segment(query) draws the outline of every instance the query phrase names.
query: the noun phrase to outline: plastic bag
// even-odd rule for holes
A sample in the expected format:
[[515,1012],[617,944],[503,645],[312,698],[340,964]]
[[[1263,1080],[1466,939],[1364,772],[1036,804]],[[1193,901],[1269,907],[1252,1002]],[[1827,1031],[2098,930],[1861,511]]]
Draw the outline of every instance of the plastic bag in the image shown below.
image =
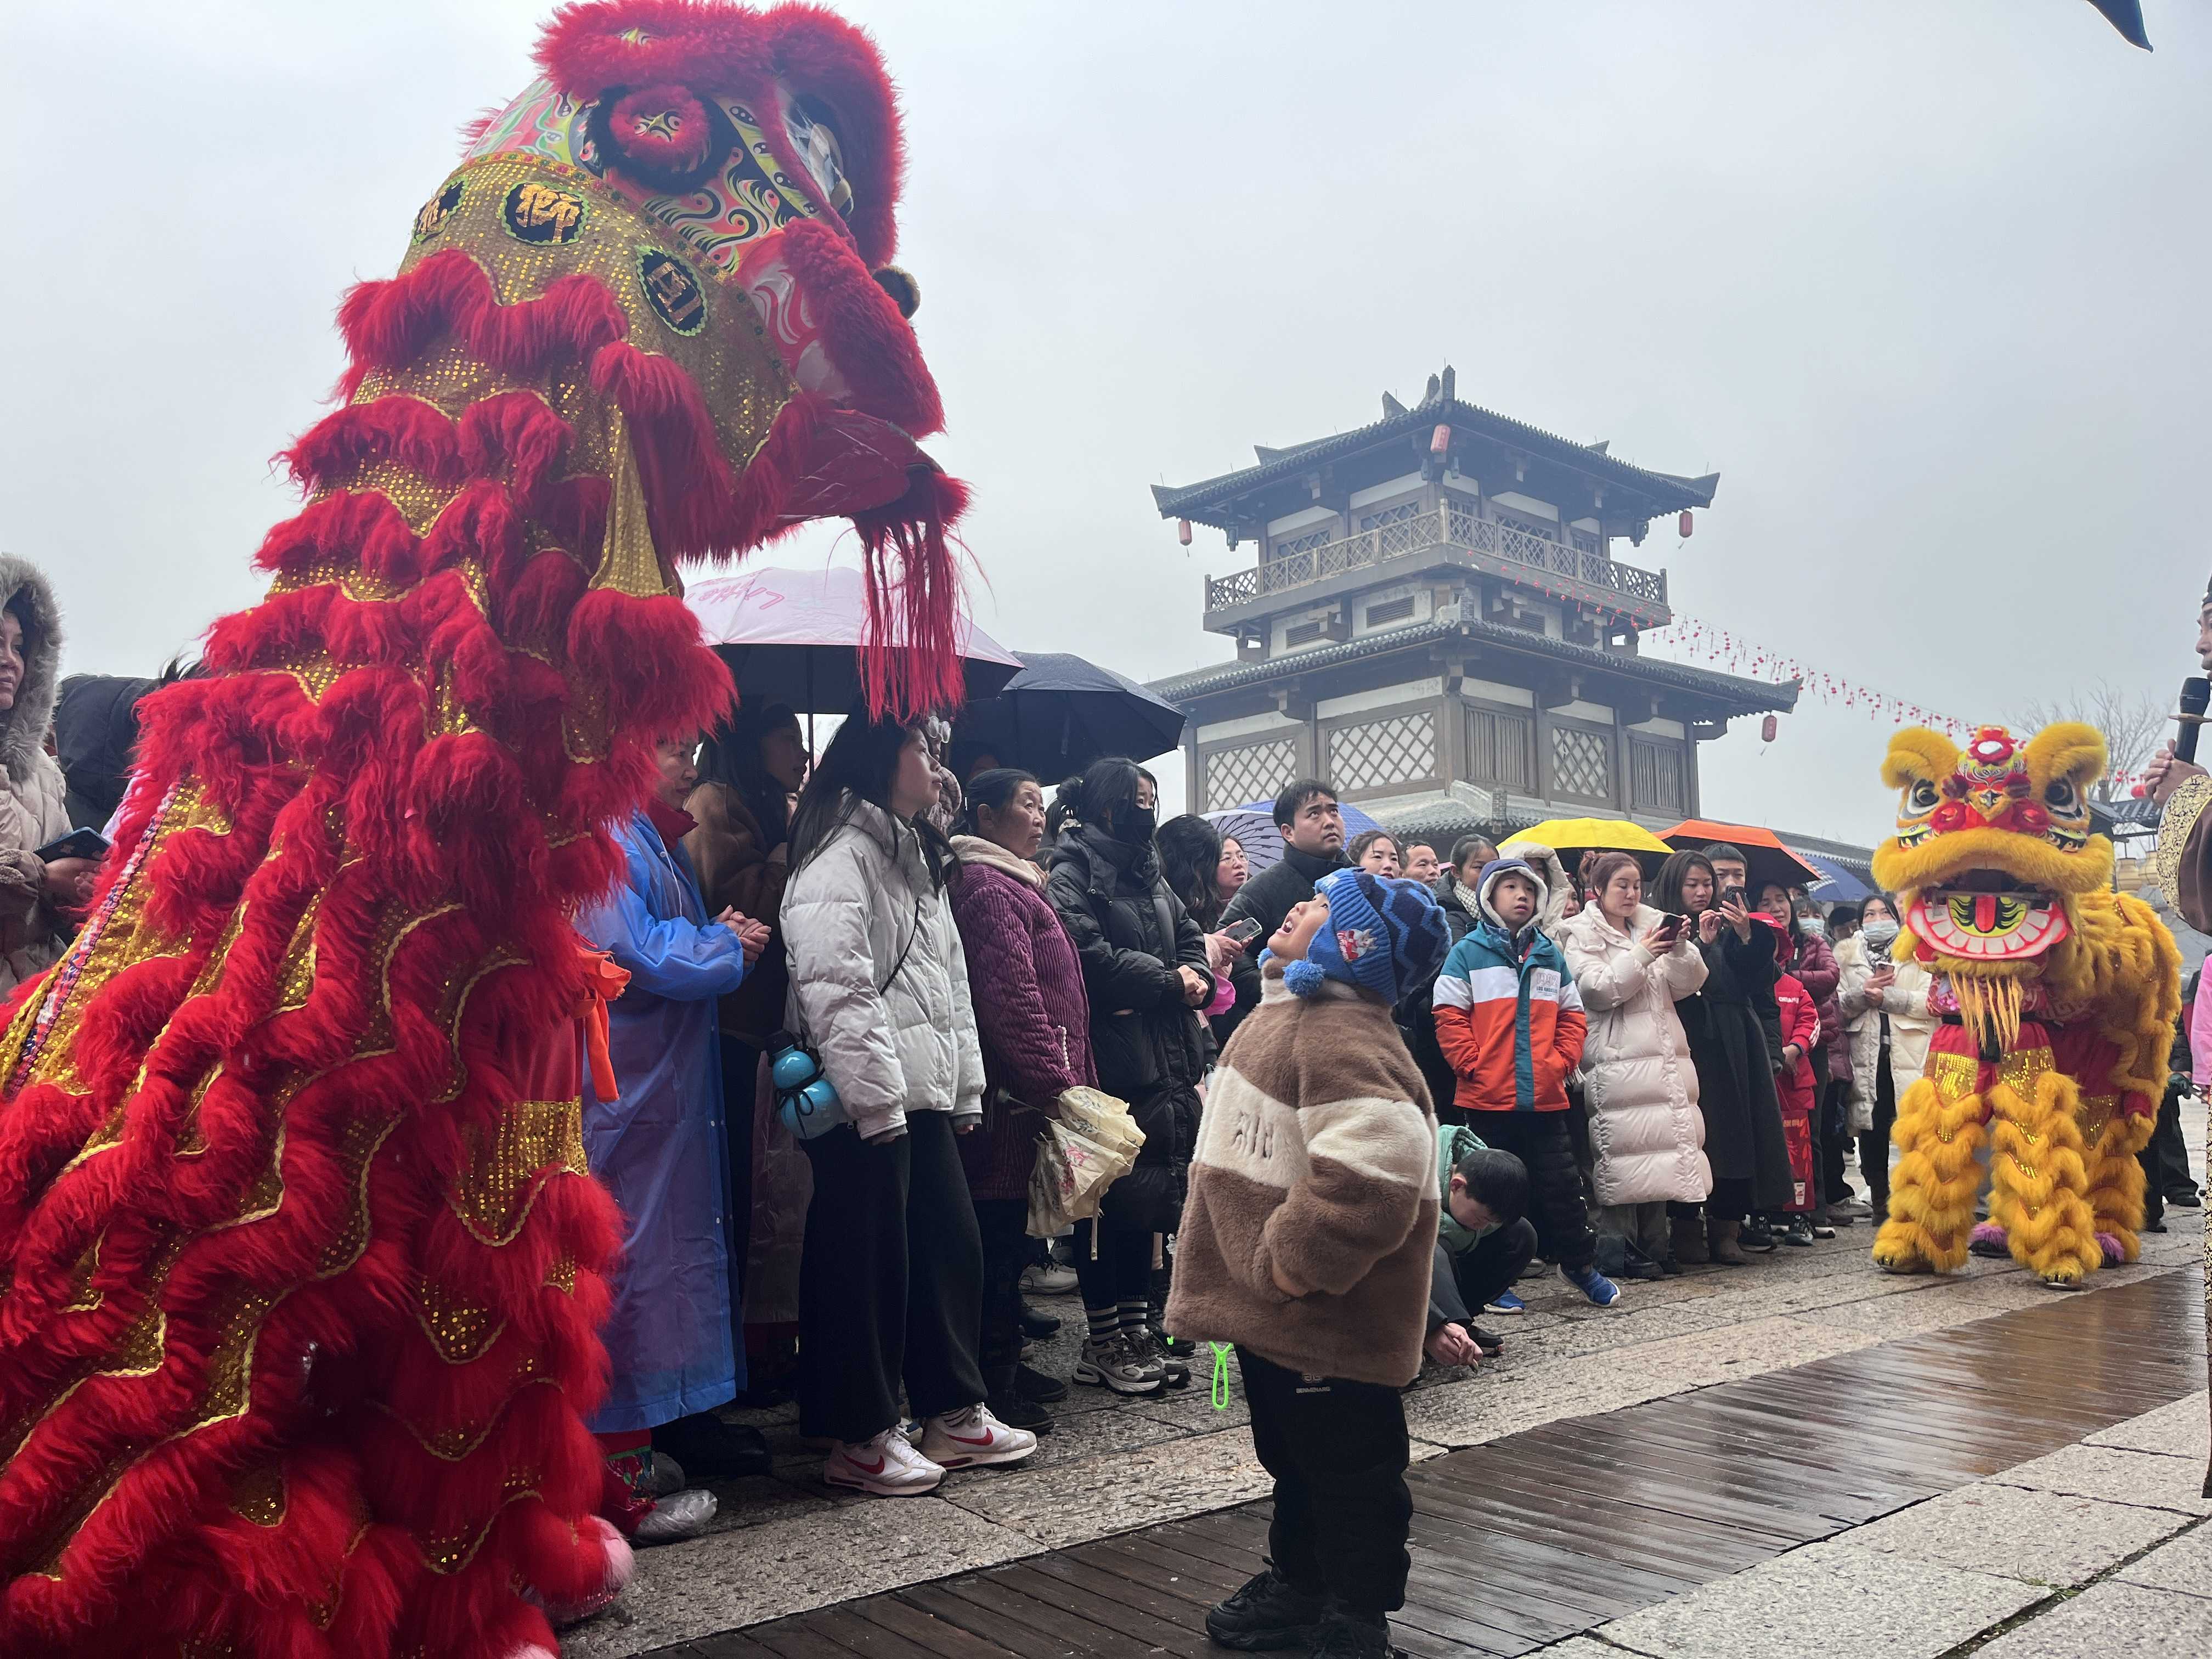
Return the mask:
[[1080,1219],[1095,1218],[1106,1189],[1131,1168],[1145,1140],[1124,1103],[1096,1089],[1083,1087],[1066,1091],[1059,1098],[1057,1113],[1041,1134],[1030,1184],[1029,1235],[1042,1238],[1059,1236]]

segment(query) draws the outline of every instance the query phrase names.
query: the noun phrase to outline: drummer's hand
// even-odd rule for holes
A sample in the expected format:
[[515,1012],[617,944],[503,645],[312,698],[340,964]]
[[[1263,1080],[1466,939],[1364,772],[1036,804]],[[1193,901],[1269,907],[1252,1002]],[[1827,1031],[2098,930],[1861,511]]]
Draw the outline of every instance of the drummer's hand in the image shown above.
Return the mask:
[[2163,806],[2175,791],[2191,778],[2207,775],[2206,769],[2174,757],[2172,743],[2161,746],[2145,770],[2145,788],[2155,804]]

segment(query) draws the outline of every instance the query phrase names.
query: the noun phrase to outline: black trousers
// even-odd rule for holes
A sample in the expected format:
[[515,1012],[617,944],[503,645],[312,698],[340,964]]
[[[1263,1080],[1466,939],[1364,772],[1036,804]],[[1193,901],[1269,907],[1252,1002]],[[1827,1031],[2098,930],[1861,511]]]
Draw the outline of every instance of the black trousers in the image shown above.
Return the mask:
[[1491,1147],[1515,1153],[1527,1168],[1530,1184],[1529,1219],[1534,1223],[1543,1256],[1577,1273],[1592,1266],[1596,1243],[1589,1222],[1566,1111],[1522,1112],[1489,1111],[1478,1114],[1474,1131]]
[[981,1246],[949,1113],[925,1109],[908,1118],[908,1133],[884,1145],[867,1146],[849,1124],[802,1144],[811,1164],[815,1188],[806,1217],[801,1269],[800,1378],[801,1433],[848,1443],[865,1441],[900,1422],[900,1382],[913,1414],[924,1419],[979,1403],[987,1395],[977,1362],[983,1274]]
[[1456,1256],[1440,1242],[1435,1249],[1428,1328],[1432,1332],[1445,1323],[1472,1324],[1486,1304],[1511,1286],[1537,1252],[1536,1231],[1525,1218],[1495,1230],[1464,1255]]
[[980,1370],[992,1394],[1003,1392],[1010,1385],[1019,1360],[1023,1336],[1019,1278],[1029,1261],[1026,1226],[1028,1206],[1026,1199],[976,1200],[973,1205],[981,1240],[983,1277],[978,1360]]
[[1822,1198],[1828,1205],[1844,1201],[1850,1194],[1845,1170],[1846,1146],[1850,1137],[1848,1124],[1850,1083],[1831,1078],[1822,1093],[1815,1148]]
[[1085,1220],[1075,1223],[1073,1237],[1075,1268],[1085,1309],[1102,1309],[1124,1303],[1150,1303],[1153,1234],[1120,1224],[1111,1215],[1103,1214],[1097,1221]]
[[2156,1197],[2161,1213],[2165,1199],[2192,1193],[2197,1189],[2190,1168],[2180,1123],[2180,1103],[2185,1094],[2180,1086],[2170,1082],[2159,1107],[2153,1136],[2139,1156],[2147,1179],[2148,1194]]
[[1885,1051],[1876,1063],[1876,1094],[1870,1130],[1858,1135],[1858,1146],[1862,1170],[1869,1187],[1868,1200],[1876,1225],[1887,1218],[1888,1212],[1891,1139],[1896,1116],[1895,1089],[1888,1054]]
[[748,1256],[753,1199],[753,1132],[759,1050],[737,1037],[718,1034],[720,1053],[726,1133],[726,1236],[730,1255],[733,1352],[742,1358],[745,1354],[743,1276]]
[[1275,1480],[1269,1551],[1277,1570],[1295,1584],[1334,1597],[1356,1613],[1380,1616],[1403,1607],[1410,1563],[1407,1544],[1413,1505],[1405,1476],[1410,1451],[1400,1389],[1371,1383],[1301,1376],[1240,1346],[1237,1351],[1257,1455]]

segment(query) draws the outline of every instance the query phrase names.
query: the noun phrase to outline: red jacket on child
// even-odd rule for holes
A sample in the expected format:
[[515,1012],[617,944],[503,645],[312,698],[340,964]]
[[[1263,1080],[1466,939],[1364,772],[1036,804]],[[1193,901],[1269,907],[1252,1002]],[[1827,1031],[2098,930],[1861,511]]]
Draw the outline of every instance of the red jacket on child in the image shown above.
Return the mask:
[[1818,1092],[1809,1053],[1819,1041],[1820,1030],[1817,1002],[1796,977],[1786,973],[1778,975],[1772,990],[1781,1017],[1782,1040],[1785,1045],[1795,1045],[1799,1051],[1793,1062],[1776,1075],[1776,1087],[1784,1115],[1809,1117],[1815,1109]]

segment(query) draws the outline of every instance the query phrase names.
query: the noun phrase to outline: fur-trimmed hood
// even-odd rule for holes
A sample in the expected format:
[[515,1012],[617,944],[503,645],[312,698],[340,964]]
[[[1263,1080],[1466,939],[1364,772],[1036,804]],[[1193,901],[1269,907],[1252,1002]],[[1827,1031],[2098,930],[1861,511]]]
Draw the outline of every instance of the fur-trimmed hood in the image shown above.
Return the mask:
[[0,761],[3,761],[10,781],[19,784],[27,780],[44,757],[44,745],[58,694],[63,629],[52,589],[42,573],[25,559],[0,553],[0,607],[22,599],[17,609],[31,613],[24,620],[25,673],[11,708],[0,717]]
[[1536,925],[1545,932],[1555,937],[1573,890],[1572,882],[1557,851],[1541,843],[1524,839],[1510,839],[1498,849],[1500,857],[1516,859],[1528,865],[1545,884],[1545,896]]
[[961,865],[984,865],[1017,879],[1036,891],[1042,892],[1046,885],[1046,873],[1033,862],[1020,859],[1002,846],[978,836],[961,835],[951,837],[951,847]]

